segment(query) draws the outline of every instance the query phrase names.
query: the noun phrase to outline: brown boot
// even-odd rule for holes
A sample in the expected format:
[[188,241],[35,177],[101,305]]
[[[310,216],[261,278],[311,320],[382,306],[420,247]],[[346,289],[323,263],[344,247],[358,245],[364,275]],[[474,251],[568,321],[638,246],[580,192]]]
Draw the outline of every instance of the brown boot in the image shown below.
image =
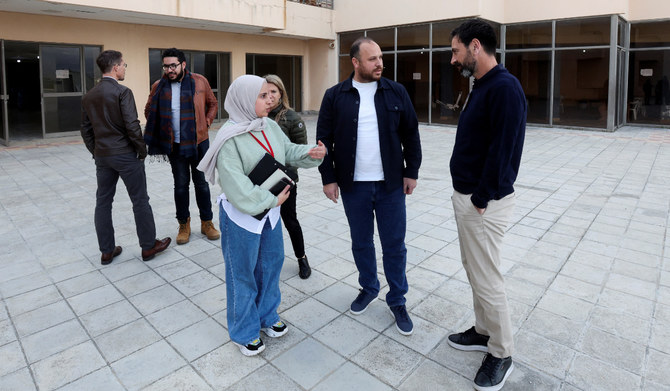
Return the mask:
[[218,230],[215,228],[211,220],[207,221],[202,221],[201,224],[201,233],[205,235],[206,235],[209,240],[216,240],[220,238],[220,234]]
[[179,229],[178,234],[176,240],[177,244],[180,245],[185,244],[189,242],[190,234],[191,234],[190,221],[190,216],[185,223],[179,223]]

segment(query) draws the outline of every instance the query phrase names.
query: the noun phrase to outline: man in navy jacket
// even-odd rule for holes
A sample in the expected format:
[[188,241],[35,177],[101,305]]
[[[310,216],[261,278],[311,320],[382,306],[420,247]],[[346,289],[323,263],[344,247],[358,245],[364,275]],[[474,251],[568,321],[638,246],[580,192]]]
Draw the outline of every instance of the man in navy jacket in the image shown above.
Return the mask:
[[363,313],[379,293],[380,285],[377,275],[376,258],[373,237],[376,218],[383,254],[383,265],[389,289],[386,300],[396,320],[396,326],[400,333],[408,336],[413,330],[413,325],[405,306],[405,295],[408,290],[406,275],[406,249],[404,241],[406,230],[405,196],[411,194],[416,186],[421,159],[421,151],[417,117],[407,92],[401,84],[382,77],[383,65],[381,49],[373,40],[363,37],[354,42],[350,51],[354,72],[351,77],[327,90],[322,101],[317,126],[317,138],[328,148],[328,153],[320,167],[324,194],[336,203],[341,189],[345,213],[349,222],[353,255],[359,274],[360,292],[351,305],[350,312],[356,315]]
[[474,19],[464,23],[452,32],[452,64],[466,77],[475,76],[474,85],[460,116],[450,167],[454,191],[452,199],[457,226],[463,264],[472,288],[476,324],[465,332],[449,335],[448,342],[453,348],[488,352],[474,380],[475,390],[498,391],[513,370],[512,355],[514,346],[513,333],[502,274],[499,268],[502,240],[514,206],[514,183],[518,173],[524,140],[526,121],[526,99],[519,81],[497,62],[495,55],[496,37],[493,28],[482,20]]

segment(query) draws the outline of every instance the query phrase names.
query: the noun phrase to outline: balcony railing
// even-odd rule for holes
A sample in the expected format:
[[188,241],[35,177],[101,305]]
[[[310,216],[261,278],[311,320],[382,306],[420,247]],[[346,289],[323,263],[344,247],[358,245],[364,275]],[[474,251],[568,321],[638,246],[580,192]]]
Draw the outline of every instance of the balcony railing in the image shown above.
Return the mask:
[[289,0],[287,1],[292,1],[298,3],[324,8],[333,9],[333,1],[335,0]]

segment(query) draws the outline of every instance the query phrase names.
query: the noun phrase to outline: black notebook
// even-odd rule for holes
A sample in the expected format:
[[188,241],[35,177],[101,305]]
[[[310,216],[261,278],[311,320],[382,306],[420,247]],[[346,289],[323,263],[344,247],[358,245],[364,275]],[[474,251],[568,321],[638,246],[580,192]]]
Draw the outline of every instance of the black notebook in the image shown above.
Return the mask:
[[[248,175],[252,183],[264,189],[269,191],[276,196],[282,192],[287,185],[292,189],[295,185],[297,178],[296,174],[289,170],[270,155],[266,153]],[[269,209],[253,217],[261,220],[267,213]]]

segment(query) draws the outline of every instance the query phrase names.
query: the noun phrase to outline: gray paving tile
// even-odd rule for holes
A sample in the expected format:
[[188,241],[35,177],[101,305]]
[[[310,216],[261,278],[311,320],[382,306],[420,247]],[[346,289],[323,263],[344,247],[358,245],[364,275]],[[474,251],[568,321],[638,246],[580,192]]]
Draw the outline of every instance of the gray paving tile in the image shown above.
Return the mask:
[[219,312],[227,307],[227,297],[225,284],[222,284],[191,297],[190,298],[191,301],[204,311],[210,315],[212,315]]
[[178,261],[170,263],[166,265],[161,266],[154,268],[155,272],[168,281],[176,280],[195,273],[203,269],[197,264],[189,259],[183,259]]
[[36,363],[31,366],[35,377],[36,384],[40,390],[53,390],[71,382],[100,368],[106,364],[91,341],[88,341],[56,354]]
[[69,391],[90,390],[121,391],[126,389],[121,385],[112,372],[109,367],[104,367],[98,370],[80,378],[58,389],[58,391]]
[[159,341],[134,353],[112,364],[112,368],[124,386],[130,390],[138,390],[169,374],[182,367],[187,363],[164,341]]
[[327,327],[323,327],[317,332],[313,334],[313,337],[326,346],[345,357],[350,357],[358,352],[376,338],[378,333],[370,328],[345,315],[341,315],[330,323]]
[[88,336],[77,320],[74,319],[22,338],[23,349],[30,364],[47,357],[78,344],[89,340]]
[[670,354],[654,350],[650,350],[649,353],[646,375],[646,381],[656,382],[660,387],[670,387],[670,380],[667,376],[667,368],[670,368]]
[[123,296],[118,292],[114,286],[110,285],[105,285],[100,287],[67,299],[74,312],[79,316],[119,301],[123,299]]
[[623,339],[593,328],[590,328],[586,330],[581,346],[581,351],[593,358],[599,359],[614,366],[631,372],[637,374],[641,374],[644,358],[645,360],[645,347],[631,341]]
[[114,285],[125,297],[130,297],[147,291],[165,284],[165,280],[153,271],[146,271],[115,282]]
[[51,268],[46,271],[51,278],[54,282],[58,282],[82,275],[91,272],[95,270],[95,269],[88,260],[78,260],[80,261],[71,262],[66,264]]
[[52,283],[48,275],[36,266],[34,262],[30,263],[26,263],[30,269],[28,272],[33,272],[30,274],[19,273],[18,277],[0,283],[0,295],[5,298],[9,298],[24,293],[40,288],[44,287]]
[[27,367],[25,367],[20,370],[0,377],[0,382],[3,391],[29,391],[36,390],[36,387],[31,376],[29,371]]
[[123,262],[116,262],[116,259],[115,262],[101,269],[100,272],[107,277],[110,281],[114,282],[150,270],[150,269],[145,263],[134,260]]
[[100,271],[96,270],[83,274],[61,281],[56,284],[59,290],[60,290],[64,297],[68,298],[103,286],[108,284],[108,281]]
[[611,390],[618,389],[624,390],[640,389],[641,377],[612,366],[584,355],[577,355],[570,369],[566,380],[581,389],[588,390]]
[[0,321],[0,347],[10,342],[18,340],[13,327],[9,320]]
[[399,386],[402,380],[417,368],[423,358],[420,354],[407,348],[391,339],[382,335],[373,341],[365,348],[356,355],[352,357],[352,361],[367,371],[374,374],[381,380],[395,387]]
[[332,374],[318,384],[313,390],[316,391],[329,391],[348,390],[359,389],[373,391],[382,391],[391,390],[393,389],[359,367],[350,362],[346,362]]
[[324,326],[338,316],[340,313],[312,298],[308,298],[290,309],[281,313],[281,317],[285,318],[289,323],[305,332],[312,333]]
[[273,364],[294,381],[305,388],[311,388],[330,373],[343,364],[345,360],[322,344],[311,338],[307,338],[272,361]]
[[[336,283],[312,296],[321,302],[342,313],[348,311],[352,302],[356,297],[358,293],[358,290],[351,286],[337,281]],[[304,298],[300,298],[296,303],[304,300]],[[284,294],[282,291],[282,300],[284,300]]]
[[549,374],[554,376],[560,379],[564,379],[570,364],[573,361],[576,351],[565,346],[552,342],[533,333],[521,331],[515,337],[515,348],[516,352],[513,355],[514,359],[531,366],[535,368],[541,368]]
[[161,340],[160,336],[150,325],[145,319],[139,319],[133,322],[96,337],[95,342],[107,361],[112,362],[116,361],[132,353]]
[[81,322],[93,338],[94,337],[129,323],[141,317],[141,315],[126,299],[86,314],[80,317]]
[[32,311],[24,313],[13,318],[14,324],[18,332],[21,337],[26,336],[45,329],[74,318],[76,316],[64,300],[61,300],[55,303],[50,304]]
[[279,390],[294,391],[303,390],[303,388],[298,385],[287,376],[272,366],[267,364],[262,367],[254,371],[252,376],[247,376],[232,386],[226,389],[229,391],[244,391],[267,390],[275,389]]
[[6,305],[9,312],[12,316],[16,316],[55,302],[63,299],[56,287],[52,285],[49,285],[38,289],[9,298],[5,300]]
[[469,315],[472,310],[460,304],[455,303],[449,300],[446,300],[436,296],[428,296],[423,302],[415,307],[411,312],[418,316],[435,324],[447,330],[451,330],[461,322],[465,317]]
[[430,360],[424,360],[421,364],[402,384],[398,389],[401,391],[415,391],[443,389],[464,390],[472,388],[472,381],[466,379],[460,375]]
[[584,327],[583,323],[566,318],[538,308],[536,308],[531,313],[523,327],[526,330],[570,348],[575,348],[578,342]]
[[143,391],[167,391],[178,390],[201,391],[213,390],[191,367],[183,367],[143,389]]
[[208,316],[196,306],[186,299],[180,302],[162,309],[145,317],[153,326],[156,330],[164,336],[166,336],[200,321]]
[[171,335],[167,340],[176,350],[190,362],[218,348],[224,344],[230,341],[227,330],[211,318],[207,318]]
[[232,385],[245,378],[250,374],[267,363],[263,358],[258,356],[248,357],[244,356],[239,352],[239,348],[230,341],[219,348],[211,352],[194,362],[193,366],[215,390],[222,390]]
[[184,299],[184,296],[172,286],[165,284],[146,292],[136,295],[129,299],[134,306],[144,315],[150,314],[156,311],[176,303]]
[[0,376],[6,375],[26,366],[26,362],[20,345],[17,340],[0,347],[0,356],[4,358],[0,362]]
[[577,321],[585,321],[588,317],[591,310],[592,310],[593,304],[564,294],[548,290],[538,303],[537,307],[561,316]]
[[222,284],[222,279],[211,273],[205,270],[200,271],[177,280],[173,281],[172,285],[185,295],[190,297]]

